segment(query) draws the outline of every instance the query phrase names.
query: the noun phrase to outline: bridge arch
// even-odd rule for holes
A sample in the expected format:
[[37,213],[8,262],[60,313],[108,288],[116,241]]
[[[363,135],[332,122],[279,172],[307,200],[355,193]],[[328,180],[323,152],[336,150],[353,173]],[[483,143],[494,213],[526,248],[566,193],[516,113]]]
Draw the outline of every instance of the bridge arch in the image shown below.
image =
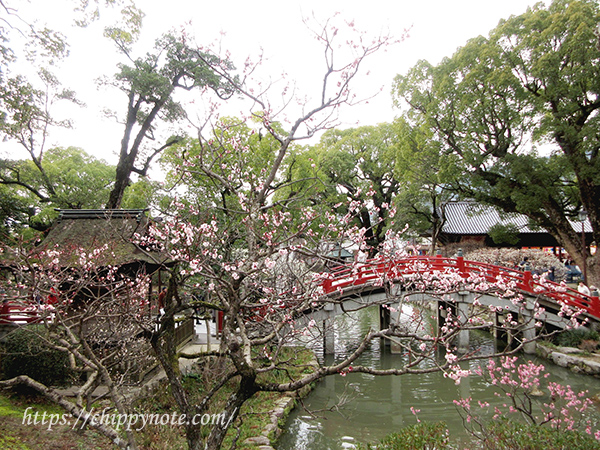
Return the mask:
[[[551,282],[532,275],[531,271],[523,271],[490,264],[466,260],[462,257],[449,258],[438,256],[416,256],[390,260],[372,259],[361,265],[338,266],[325,275],[321,284],[324,296],[330,301],[322,308],[311,312],[310,317],[323,326],[325,354],[334,352],[332,321],[337,314],[371,305],[390,306],[396,305],[405,299],[419,295],[426,301],[436,301],[435,308],[438,312],[438,326],[442,326],[448,311],[460,321],[466,321],[474,306],[486,307],[494,313],[495,326],[507,319],[521,323],[520,330],[526,354],[535,352],[536,327],[541,325],[565,329],[573,324],[565,316],[565,311],[572,311],[580,319],[595,327],[600,321],[600,302],[597,291],[594,296],[587,296],[562,284]],[[457,288],[452,294],[441,299],[436,294],[436,284],[442,279],[453,279]],[[418,293],[410,291],[410,281],[425,274],[432,278],[431,291],[422,288]],[[469,344],[469,329],[461,329],[457,337],[459,349],[466,349]],[[514,296],[507,296],[506,291],[482,290],[479,286],[493,286],[499,283],[513,291]],[[381,327],[387,327],[397,319],[392,313],[387,319],[382,315]],[[468,288],[477,285],[476,289]]]

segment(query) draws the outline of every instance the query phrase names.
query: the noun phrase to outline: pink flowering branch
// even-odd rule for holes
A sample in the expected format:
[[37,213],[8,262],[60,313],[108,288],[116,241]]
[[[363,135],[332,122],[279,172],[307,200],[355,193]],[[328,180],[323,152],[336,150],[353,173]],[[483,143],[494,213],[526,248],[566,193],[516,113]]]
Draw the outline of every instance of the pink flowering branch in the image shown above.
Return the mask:
[[[477,374],[497,390],[495,394],[501,402],[500,406],[491,407],[486,401],[474,406],[471,398],[462,398],[454,402],[458,409],[468,430],[480,439],[484,439],[487,433],[484,417],[491,409],[494,414],[492,419],[514,415],[531,425],[540,426],[547,425],[558,431],[564,430],[573,431],[585,430],[590,436],[597,425],[597,421],[587,414],[593,404],[587,391],[576,393],[571,388],[552,381],[543,386],[543,381],[549,377],[543,365],[528,361],[517,365],[517,358],[506,356],[498,361],[491,359],[477,370]],[[595,438],[600,439],[600,434],[596,434]],[[549,401],[542,401],[545,396]]]

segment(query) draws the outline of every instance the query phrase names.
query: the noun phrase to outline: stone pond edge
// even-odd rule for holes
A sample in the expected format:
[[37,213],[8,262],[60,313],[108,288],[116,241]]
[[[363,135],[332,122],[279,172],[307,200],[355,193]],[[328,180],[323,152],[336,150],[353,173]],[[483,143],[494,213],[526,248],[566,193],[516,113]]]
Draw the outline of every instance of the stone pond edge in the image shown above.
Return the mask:
[[[295,408],[297,401],[306,397],[313,389],[316,383],[312,383],[296,392],[285,392],[275,403],[275,408],[270,411],[270,418],[269,422],[261,431],[259,435],[247,438],[242,443],[258,450],[275,450],[273,446],[277,441],[283,432],[283,428],[291,411]],[[320,367],[314,353],[310,365],[316,370]]]
[[536,354],[540,357],[549,361],[556,365],[570,370],[575,373],[593,376],[600,379],[600,357],[589,356],[577,348],[567,347],[550,347],[537,342],[536,349]]

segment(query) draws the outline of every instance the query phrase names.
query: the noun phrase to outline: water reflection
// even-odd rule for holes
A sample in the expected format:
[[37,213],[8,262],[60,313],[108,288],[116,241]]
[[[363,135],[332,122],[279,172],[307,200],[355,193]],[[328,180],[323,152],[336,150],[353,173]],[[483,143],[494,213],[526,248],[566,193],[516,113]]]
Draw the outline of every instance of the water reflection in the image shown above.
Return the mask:
[[[418,418],[423,421],[446,421],[453,439],[466,441],[467,437],[461,418],[453,402],[461,396],[489,402],[493,405],[502,402],[494,394],[494,389],[478,377],[470,377],[458,385],[438,372],[429,374],[379,377],[366,374],[350,373],[346,376],[331,376],[321,382],[303,403],[307,410],[299,408],[290,415],[286,429],[277,446],[278,450],[315,449],[354,449],[357,442],[373,442],[392,432],[409,425],[415,424],[417,419],[410,409],[419,410]],[[361,337],[370,327],[377,328],[379,317],[377,308],[370,308],[350,316],[342,316],[336,320],[336,354],[324,362],[331,363],[344,357],[357,347]],[[406,355],[393,355],[380,342],[374,342],[357,363],[381,368],[400,367],[408,360]],[[588,389],[592,395],[600,392],[600,380],[574,374],[569,371],[550,365],[551,380],[572,386],[575,391]],[[472,335],[472,346],[482,348],[486,355],[494,351],[494,343],[486,334]],[[473,369],[480,363],[472,362],[469,366]]]

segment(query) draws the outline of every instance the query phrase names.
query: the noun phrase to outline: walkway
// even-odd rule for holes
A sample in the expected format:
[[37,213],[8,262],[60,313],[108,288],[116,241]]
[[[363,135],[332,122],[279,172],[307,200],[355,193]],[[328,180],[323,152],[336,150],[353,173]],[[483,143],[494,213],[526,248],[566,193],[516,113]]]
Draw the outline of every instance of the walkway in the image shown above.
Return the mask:
[[[500,328],[507,318],[507,312],[511,312],[513,321],[519,324],[526,354],[535,352],[536,322],[563,329],[572,325],[563,309],[567,309],[590,322],[600,322],[600,299],[582,294],[566,286],[534,277],[530,271],[521,271],[495,265],[466,260],[462,257],[448,258],[439,255],[408,257],[390,261],[373,259],[361,265],[341,266],[323,275],[322,288],[326,298],[333,301],[324,302],[322,307],[306,312],[306,317],[322,324],[325,354],[334,352],[332,319],[338,314],[372,305],[379,305],[381,312],[381,328],[386,328],[398,319],[388,306],[400,304],[402,298],[420,295],[422,301],[438,301],[438,324],[441,328],[445,323],[445,315],[449,310],[461,322],[467,323],[475,305],[486,306],[494,312],[494,321]],[[458,348],[465,350],[469,344],[469,326],[464,326],[458,332]],[[515,301],[515,294],[521,294],[521,298]],[[505,289],[498,289],[496,285],[503,285]],[[514,295],[504,295],[511,290]]]

